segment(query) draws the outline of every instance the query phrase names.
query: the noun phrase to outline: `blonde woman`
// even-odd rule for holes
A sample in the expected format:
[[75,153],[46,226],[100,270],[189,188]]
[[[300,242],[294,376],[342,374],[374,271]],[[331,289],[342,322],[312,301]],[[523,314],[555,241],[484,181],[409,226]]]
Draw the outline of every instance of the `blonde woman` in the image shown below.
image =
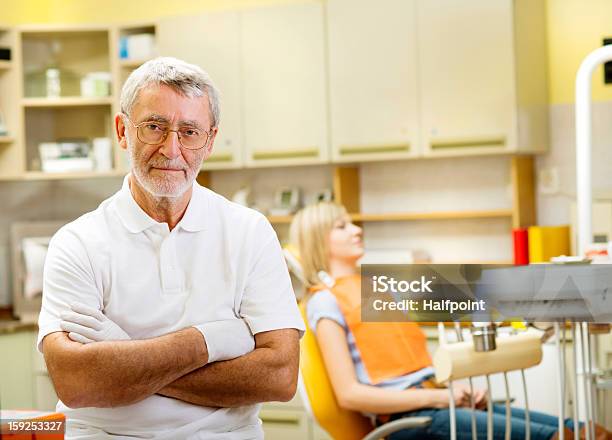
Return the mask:
[[[433,372],[423,333],[415,323],[361,323],[360,318],[360,278],[357,264],[364,252],[361,227],[353,224],[342,205],[323,202],[305,208],[295,216],[290,232],[292,244],[298,250],[306,283],[312,293],[308,296],[307,311],[308,324],[315,334],[339,405],[347,409],[375,416],[378,423],[409,416],[430,416],[433,422],[428,427],[401,431],[390,436],[391,440],[410,439],[449,439],[449,389],[442,389],[433,384]],[[469,387],[455,385],[454,397],[457,408],[457,439],[472,440],[471,426],[470,393]],[[546,440],[557,437],[557,418],[549,415],[531,412],[531,439]],[[515,408],[512,415],[512,439],[525,439],[524,411]],[[494,439],[504,439],[504,407],[494,405]],[[486,411],[476,410],[478,438],[486,439]],[[478,409],[486,406],[484,390],[476,390],[473,397]],[[567,429],[566,439],[573,434]],[[572,429],[571,420],[565,424]]]

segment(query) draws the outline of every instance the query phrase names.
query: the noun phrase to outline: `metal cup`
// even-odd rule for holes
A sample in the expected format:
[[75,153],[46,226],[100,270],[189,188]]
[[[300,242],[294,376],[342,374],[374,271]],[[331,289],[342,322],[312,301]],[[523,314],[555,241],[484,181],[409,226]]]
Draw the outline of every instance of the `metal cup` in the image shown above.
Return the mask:
[[496,329],[494,324],[486,324],[488,325],[478,327],[472,326],[471,331],[475,352],[485,352],[492,351],[496,349]]

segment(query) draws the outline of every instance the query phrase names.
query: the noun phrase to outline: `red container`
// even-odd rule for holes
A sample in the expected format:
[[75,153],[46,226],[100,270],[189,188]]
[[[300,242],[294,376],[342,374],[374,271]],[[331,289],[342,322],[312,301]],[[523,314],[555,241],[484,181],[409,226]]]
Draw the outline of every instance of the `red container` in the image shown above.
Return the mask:
[[528,232],[527,228],[519,228],[517,229],[513,229],[512,233],[513,235],[514,259],[514,265],[525,265],[529,264],[529,253],[528,236]]

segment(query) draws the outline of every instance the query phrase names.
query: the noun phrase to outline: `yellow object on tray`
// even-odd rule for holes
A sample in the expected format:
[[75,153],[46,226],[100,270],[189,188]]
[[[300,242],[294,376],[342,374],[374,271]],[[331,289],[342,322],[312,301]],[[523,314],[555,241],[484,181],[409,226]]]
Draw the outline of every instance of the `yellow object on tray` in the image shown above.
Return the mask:
[[2,410],[0,413],[0,437],[4,440],[63,440],[65,431],[65,415],[60,413],[37,411],[26,411]]
[[535,263],[550,262],[551,258],[563,255],[570,255],[570,233],[569,226],[565,225],[563,226],[533,226],[528,228],[529,256],[529,263]]

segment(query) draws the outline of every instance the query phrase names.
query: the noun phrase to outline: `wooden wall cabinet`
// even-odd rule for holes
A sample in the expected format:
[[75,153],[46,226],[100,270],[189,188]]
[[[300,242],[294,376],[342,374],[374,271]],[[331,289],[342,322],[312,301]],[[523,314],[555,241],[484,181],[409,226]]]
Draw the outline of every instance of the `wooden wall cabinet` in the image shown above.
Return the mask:
[[246,165],[251,166],[275,166],[297,164],[312,164],[323,163],[329,160],[328,141],[326,83],[324,50],[323,7],[319,1],[247,10],[242,12],[242,61],[244,92],[243,102],[246,156]]
[[201,66],[209,73],[221,91],[222,101],[220,128],[211,157],[202,167],[207,170],[249,167],[324,163],[329,160],[328,145],[326,81],[324,50],[323,7],[318,1],[296,4],[250,9],[237,12],[218,12],[162,19],[158,25],[158,42],[161,54],[178,57]]
[[35,392],[33,381],[32,352],[32,348],[35,343],[34,332],[22,331],[0,334],[0,351],[3,355],[2,362],[0,362],[0,405],[3,409],[28,409],[33,407]]
[[532,153],[545,151],[548,143],[548,102],[546,73],[545,4],[544,0],[469,0],[458,2],[454,0],[327,0],[332,159],[336,162],[397,159],[401,158],[504,153]]
[[424,156],[441,156],[498,153],[532,153],[545,151],[548,143],[548,107],[545,29],[545,2],[541,0],[467,0],[459,2],[452,0],[418,0],[418,12],[419,70],[423,150]]
[[[241,28],[239,12],[232,11],[228,12],[218,12],[192,16],[179,16],[161,20],[158,25],[158,43],[161,56],[173,56],[198,65],[208,72],[221,93],[221,107],[220,128],[214,143],[213,154],[202,166],[207,170],[237,168],[243,165],[243,151],[244,147],[242,105],[241,54]],[[193,48],[197,42],[197,51]]]
[[[0,107],[11,133],[0,137],[0,179],[58,178],[121,175],[128,170],[127,154],[114,142],[113,116],[119,109],[120,88],[129,74],[147,59],[120,59],[119,38],[142,33],[154,34],[159,54],[179,57],[206,68],[222,92],[221,126],[211,158],[203,165],[204,170],[406,159],[424,157],[534,153],[545,152],[548,144],[548,112],[545,25],[545,0],[325,0],[305,0],[288,4],[165,18],[159,21],[111,26],[31,26],[12,29],[0,28],[0,44],[13,48],[13,61],[0,63]],[[39,172],[38,143],[62,137],[111,137],[114,146],[112,170],[54,174]],[[110,71],[113,84],[109,96],[88,98],[66,88],[58,99],[39,96],[36,79],[53,62],[78,77],[92,71]]]
[[336,162],[345,162],[398,159],[416,157],[419,153],[418,67],[416,30],[416,0],[327,0],[327,11],[329,58],[329,97],[330,101],[332,160]]

